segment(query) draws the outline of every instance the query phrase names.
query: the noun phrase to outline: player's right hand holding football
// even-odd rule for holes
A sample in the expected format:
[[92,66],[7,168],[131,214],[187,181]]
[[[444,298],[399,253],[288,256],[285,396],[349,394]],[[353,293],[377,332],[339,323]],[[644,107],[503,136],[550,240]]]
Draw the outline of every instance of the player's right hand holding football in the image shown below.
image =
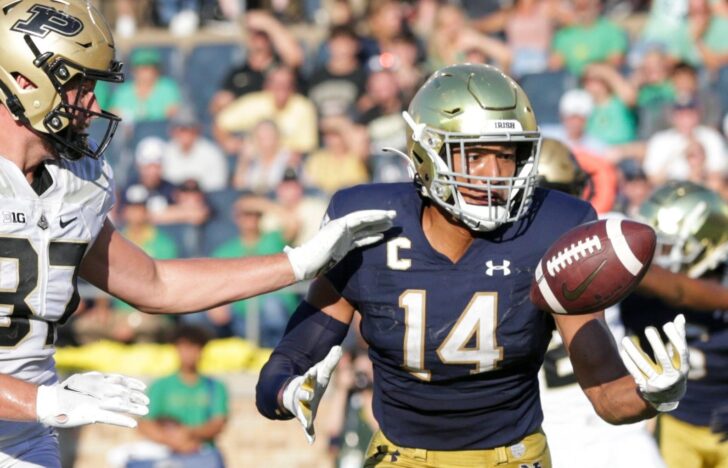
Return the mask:
[[657,364],[653,360],[628,337],[623,337],[620,354],[628,370],[634,377],[644,399],[660,412],[665,412],[674,410],[685,393],[689,368],[689,356],[685,330],[685,318],[681,313],[674,320],[663,325],[663,330],[667,336],[672,347],[669,353],[656,328],[650,327],[645,328],[645,335],[653,350]]
[[296,377],[289,382],[283,390],[282,401],[283,405],[302,425],[309,444],[313,443],[315,439],[315,433],[313,424],[320,401],[326,390],[332,373],[342,356],[342,350],[340,346],[334,346],[325,358],[309,369],[304,375]]

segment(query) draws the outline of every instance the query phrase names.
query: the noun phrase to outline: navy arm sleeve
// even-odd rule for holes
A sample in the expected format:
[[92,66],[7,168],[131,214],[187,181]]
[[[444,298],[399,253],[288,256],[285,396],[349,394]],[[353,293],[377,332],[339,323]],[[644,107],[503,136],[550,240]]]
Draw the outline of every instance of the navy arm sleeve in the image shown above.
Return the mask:
[[261,371],[256,388],[256,405],[260,413],[268,419],[289,419],[293,417],[289,412],[279,406],[278,401],[279,392],[291,378],[302,374],[325,357],[333,346],[340,345],[346,336],[349,325],[335,319],[304,301],[299,306],[289,321],[284,335]]

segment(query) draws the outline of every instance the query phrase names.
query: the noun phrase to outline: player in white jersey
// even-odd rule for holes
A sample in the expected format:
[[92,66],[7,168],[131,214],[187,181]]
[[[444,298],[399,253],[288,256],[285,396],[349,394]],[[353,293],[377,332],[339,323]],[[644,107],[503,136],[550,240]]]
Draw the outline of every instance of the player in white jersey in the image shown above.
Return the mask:
[[[106,217],[114,202],[113,177],[109,166],[101,157],[121,119],[99,108],[93,91],[96,81],[123,82],[121,65],[114,60],[114,44],[108,25],[88,0],[1,0],[0,9],[0,417],[0,453],[0,466],[60,466],[55,434],[48,426],[69,426],[97,422],[134,426],[133,419],[121,413],[144,414],[147,402],[140,382],[119,376],[82,373],[58,385],[53,358],[56,325],[63,323],[79,304],[76,282],[78,276],[150,314],[195,311],[260,294],[315,276],[343,256],[349,249],[377,241],[390,225],[394,213],[381,211],[358,212],[329,223],[309,242],[284,254],[242,259],[208,259],[156,261],[121,236]],[[90,143],[85,132],[93,118],[106,124],[105,137],[97,144]]]
[[[577,382],[569,358],[558,333],[554,332],[539,376],[541,397],[544,414],[543,428],[548,437],[553,466],[561,468],[603,467],[638,468],[660,468],[665,466],[660,455],[654,438],[648,431],[644,422],[620,426],[609,425],[599,418]],[[688,307],[697,310],[711,311],[728,307],[728,290],[712,282],[693,279],[653,265],[637,288],[640,293],[659,297],[671,305]],[[579,197],[588,192],[589,175],[582,171],[566,146],[554,140],[545,139],[542,145],[539,172],[540,186],[566,192]],[[618,305],[605,309],[605,319],[616,341],[620,342],[625,334]]]

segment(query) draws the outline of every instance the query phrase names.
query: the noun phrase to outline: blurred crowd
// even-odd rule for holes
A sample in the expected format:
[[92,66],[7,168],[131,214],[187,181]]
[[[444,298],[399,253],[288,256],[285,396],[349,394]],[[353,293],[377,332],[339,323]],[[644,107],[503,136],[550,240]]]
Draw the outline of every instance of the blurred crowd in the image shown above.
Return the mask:
[[[330,195],[340,188],[362,183],[410,180],[407,162],[396,152],[406,150],[405,125],[401,115],[415,91],[433,70],[447,64],[466,61],[492,63],[515,77],[528,93],[544,135],[566,142],[592,179],[592,202],[599,212],[622,211],[630,215],[656,184],[672,179],[696,181],[728,196],[726,138],[728,126],[728,0],[656,0],[648,4],[632,0],[582,0],[444,1],[276,0],[259,2],[231,0],[100,1],[125,46],[119,49],[127,71],[127,82],[114,88],[96,88],[102,106],[124,117],[107,157],[116,171],[118,204],[113,218],[130,239],[158,258],[210,255],[220,257],[274,253],[307,239],[318,227]],[[241,336],[267,348],[276,343],[301,294],[286,291],[187,316],[182,320],[206,327],[213,337]],[[173,324],[170,318],[144,315],[116,300],[90,295],[75,320],[69,342],[84,343],[106,337],[124,342],[159,341],[169,336]],[[140,31],[157,31],[168,37],[189,36],[192,46],[178,46],[175,41],[133,41]],[[224,27],[233,32],[225,41],[194,41],[206,32]]]
[[[400,114],[429,74],[444,65],[468,61],[494,64],[517,79],[529,96],[544,135],[565,142],[590,177],[591,202],[599,212],[619,211],[631,215],[654,187],[668,180],[687,180],[704,184],[728,198],[726,136],[728,132],[728,0],[408,0],[267,0],[97,0],[116,31],[128,80],[114,88],[96,87],[101,106],[122,116],[123,122],[106,156],[114,168],[118,186],[114,220],[128,238],[159,259],[198,256],[233,257],[274,253],[308,239],[318,228],[330,195],[340,188],[363,183],[411,180],[407,162],[397,151],[406,151],[405,123]],[[206,330],[210,337],[242,336],[265,348],[275,346],[301,296],[301,290],[285,290],[239,303],[184,316],[180,321]],[[88,292],[64,339],[74,345],[106,338],[128,343],[171,340],[176,325],[170,317],[145,315],[117,300]],[[371,368],[354,339],[338,374],[341,406],[358,415],[331,422],[332,446],[342,461],[368,440],[376,425],[369,411]],[[224,32],[212,41],[204,34]],[[136,37],[161,37],[159,43]]]

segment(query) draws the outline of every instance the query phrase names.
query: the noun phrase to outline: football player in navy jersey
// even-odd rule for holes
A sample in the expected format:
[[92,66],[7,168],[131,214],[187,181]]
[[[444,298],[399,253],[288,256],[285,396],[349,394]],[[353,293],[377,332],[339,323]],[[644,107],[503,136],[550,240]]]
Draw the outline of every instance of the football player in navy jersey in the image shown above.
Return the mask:
[[[728,402],[728,309],[724,303],[710,312],[687,310],[688,302],[682,302],[687,306],[676,306],[658,296],[652,297],[634,294],[623,301],[621,307],[622,319],[628,331],[635,333],[650,325],[656,326],[674,319],[677,314],[684,314],[687,324],[687,341],[690,351],[689,385],[680,405],[673,413],[660,415],[658,438],[662,455],[669,468],[728,467],[728,443],[721,440],[721,435],[712,433],[710,426],[726,416],[721,416]],[[716,193],[702,186],[689,182],[671,182],[660,187],[640,206],[639,215],[654,227],[658,235],[658,244],[654,262],[672,271],[682,273],[691,278],[699,278],[701,283],[713,283],[715,288],[725,290],[728,286],[728,204]]]
[[310,442],[314,439],[313,423],[319,403],[340,354],[340,345],[356,310],[361,314],[361,334],[367,342],[374,367],[374,413],[381,428],[370,443],[365,466],[534,466],[551,467],[542,421],[537,376],[553,327],[557,327],[569,352],[577,378],[599,416],[614,424],[636,421],[674,408],[684,392],[687,369],[684,334],[679,318],[665,326],[680,359],[671,361],[661,340],[651,341],[662,367],[658,370],[640,355],[624,355],[631,368],[638,368],[640,385],[627,372],[604,322],[603,313],[552,316],[536,308],[527,297],[536,265],[549,246],[568,229],[596,218],[593,208],[583,201],[561,193],[535,188],[540,136],[528,98],[514,81],[490,65],[461,64],[440,69],[422,86],[403,115],[408,125],[408,155],[416,176],[413,183],[381,184],[355,187],[334,194],[327,213],[329,220],[363,208],[397,209],[398,217],[382,243],[348,254],[335,268],[312,284],[307,297],[291,319],[285,335],[262,370],[256,392],[257,407],[264,416],[275,419],[299,419]]

